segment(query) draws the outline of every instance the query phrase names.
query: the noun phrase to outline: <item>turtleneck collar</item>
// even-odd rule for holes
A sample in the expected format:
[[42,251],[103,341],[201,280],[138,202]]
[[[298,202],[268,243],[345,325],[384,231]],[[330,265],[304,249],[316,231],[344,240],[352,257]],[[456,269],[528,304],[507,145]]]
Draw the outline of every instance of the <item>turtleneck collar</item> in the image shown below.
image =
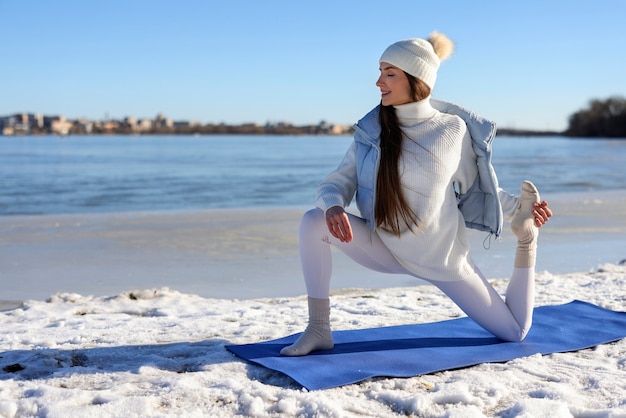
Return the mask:
[[405,125],[411,125],[431,118],[438,112],[431,106],[430,102],[431,96],[428,97],[420,101],[394,106],[400,124]]

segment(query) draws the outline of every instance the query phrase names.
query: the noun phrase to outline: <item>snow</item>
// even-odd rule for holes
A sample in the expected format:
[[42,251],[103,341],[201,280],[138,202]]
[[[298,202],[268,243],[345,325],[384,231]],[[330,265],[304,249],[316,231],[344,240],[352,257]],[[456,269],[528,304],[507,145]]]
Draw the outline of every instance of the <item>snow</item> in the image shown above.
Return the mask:
[[[249,299],[211,299],[166,288],[127,291],[114,296],[85,296],[74,293],[58,293],[45,301],[27,300],[20,307],[0,313],[0,366],[0,416],[92,417],[177,416],[255,416],[382,417],[405,416],[442,417],[626,417],[626,340],[576,352],[531,357],[408,378],[376,378],[339,388],[309,392],[283,374],[247,363],[225,350],[224,346],[277,338],[303,330],[306,321],[305,296]],[[433,286],[416,286],[399,288],[337,290],[332,297],[332,328],[351,329],[443,320],[461,316],[460,310]],[[537,305],[558,304],[580,299],[617,311],[626,307],[626,265],[605,264],[593,271],[565,274],[537,273]],[[493,285],[502,293],[508,281],[494,278]]]

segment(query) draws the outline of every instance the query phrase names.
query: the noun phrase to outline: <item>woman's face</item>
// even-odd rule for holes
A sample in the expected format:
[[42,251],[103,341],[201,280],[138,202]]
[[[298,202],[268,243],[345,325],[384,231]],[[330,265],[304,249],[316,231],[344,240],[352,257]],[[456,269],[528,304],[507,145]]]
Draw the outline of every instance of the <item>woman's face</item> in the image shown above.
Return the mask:
[[375,85],[380,88],[382,105],[385,106],[394,106],[409,103],[414,101],[411,92],[409,81],[404,71],[386,62],[380,62],[380,75]]

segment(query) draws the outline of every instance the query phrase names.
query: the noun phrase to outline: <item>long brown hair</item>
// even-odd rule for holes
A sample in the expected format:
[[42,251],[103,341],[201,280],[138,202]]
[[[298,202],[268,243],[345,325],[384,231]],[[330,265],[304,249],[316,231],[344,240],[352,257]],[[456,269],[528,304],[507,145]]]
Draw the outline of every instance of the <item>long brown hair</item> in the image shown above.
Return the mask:
[[[402,148],[404,134],[400,126],[396,112],[393,106],[386,106],[380,105],[379,120],[381,127],[380,142],[381,154],[380,165],[377,178],[375,212],[377,226],[390,231],[399,236],[401,232],[401,223],[405,224],[412,232],[415,225],[419,226],[419,217],[408,204],[402,191],[398,167],[398,163]],[[408,79],[412,98],[415,102],[430,96],[430,88],[420,80],[405,72]]]

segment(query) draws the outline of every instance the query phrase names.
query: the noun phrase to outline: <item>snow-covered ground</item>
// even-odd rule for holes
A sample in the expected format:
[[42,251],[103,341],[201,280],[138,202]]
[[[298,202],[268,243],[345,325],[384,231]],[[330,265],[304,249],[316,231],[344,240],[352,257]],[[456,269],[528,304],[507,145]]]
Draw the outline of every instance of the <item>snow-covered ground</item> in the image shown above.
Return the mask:
[[[487,364],[411,378],[377,378],[339,388],[308,392],[285,375],[245,362],[225,350],[224,346],[277,338],[303,329],[306,320],[305,297],[248,299],[211,299],[164,288],[126,292],[112,297],[92,297],[69,293],[55,295],[47,301],[27,301],[19,308],[0,313],[0,366],[0,416],[94,417],[173,416],[295,416],[350,417],[427,416],[626,417],[626,340],[577,352],[522,358],[501,364]],[[332,328],[349,329],[444,320],[462,315],[452,302],[430,285],[405,288],[375,289],[345,289],[334,293],[332,300]],[[539,273],[537,305],[560,304],[578,298],[616,311],[626,307],[626,266],[607,263],[593,272],[562,274]],[[507,280],[499,279],[492,283],[502,292]]]

